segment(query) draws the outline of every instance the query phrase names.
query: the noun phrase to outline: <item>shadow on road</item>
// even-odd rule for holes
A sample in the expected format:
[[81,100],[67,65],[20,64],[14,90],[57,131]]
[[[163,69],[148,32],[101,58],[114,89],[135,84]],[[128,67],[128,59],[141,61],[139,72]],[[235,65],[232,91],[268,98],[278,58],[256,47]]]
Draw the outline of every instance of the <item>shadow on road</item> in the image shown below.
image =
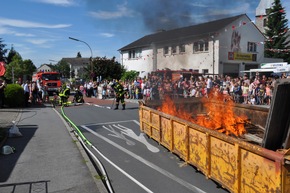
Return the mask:
[[4,145],[8,145],[15,148],[15,152],[11,154],[7,155],[0,155],[0,169],[1,173],[0,178],[0,183],[6,182],[14,168],[17,161],[27,145],[31,139],[34,135],[38,127],[37,125],[18,125],[18,126],[20,133],[24,136],[20,137],[8,138]]

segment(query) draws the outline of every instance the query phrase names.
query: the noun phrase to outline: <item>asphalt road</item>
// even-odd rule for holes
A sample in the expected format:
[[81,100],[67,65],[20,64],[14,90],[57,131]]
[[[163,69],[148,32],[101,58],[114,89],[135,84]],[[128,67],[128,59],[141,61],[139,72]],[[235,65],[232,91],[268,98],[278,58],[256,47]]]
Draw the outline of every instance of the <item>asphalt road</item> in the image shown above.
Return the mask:
[[170,152],[165,148],[152,139],[148,138],[145,134],[140,133],[138,107],[138,103],[127,103],[126,110],[110,110],[112,102],[104,101],[104,104],[71,106],[64,108],[65,115],[78,126],[89,141],[96,147],[98,151],[94,151],[95,156],[101,161],[105,168],[115,193],[125,193],[129,192],[140,193],[146,192],[167,193],[186,193],[190,192],[201,193],[207,192],[221,193],[228,192],[211,180],[208,179],[194,167],[185,163],[174,154]]

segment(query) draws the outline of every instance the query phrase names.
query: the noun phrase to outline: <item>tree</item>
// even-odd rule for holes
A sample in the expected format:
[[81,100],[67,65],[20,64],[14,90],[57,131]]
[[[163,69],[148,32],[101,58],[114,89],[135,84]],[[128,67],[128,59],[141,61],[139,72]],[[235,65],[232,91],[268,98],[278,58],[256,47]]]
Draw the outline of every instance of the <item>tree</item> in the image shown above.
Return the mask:
[[70,77],[70,67],[68,63],[66,61],[62,60],[60,62],[59,61],[57,65],[56,63],[55,70],[59,72],[63,78],[67,78]]
[[5,49],[6,45],[5,43],[4,45],[2,38],[0,38],[0,61],[4,61],[6,63],[7,62],[6,59],[5,54],[6,56],[7,49]]
[[[95,75],[94,79],[97,76],[101,76],[103,80],[104,79],[120,79],[125,71],[125,67],[115,60],[115,57],[108,59],[105,57],[96,57],[93,61],[93,71]],[[89,67],[85,68],[87,72],[90,72],[90,67],[88,66]]]
[[28,60],[24,60],[22,64],[22,76],[24,79],[25,75],[27,80],[31,80],[32,78],[33,73],[38,69],[36,67],[30,59],[26,59]]
[[14,50],[13,46],[12,46],[8,54],[7,59],[7,63],[8,65],[11,61],[12,63],[12,59],[15,55],[19,54]]
[[139,72],[132,70],[130,71],[128,71],[124,72],[121,78],[123,81],[127,80],[132,81],[136,79],[138,77],[139,73]]
[[18,54],[16,54],[12,59],[12,61],[6,67],[6,71],[5,75],[4,75],[6,79],[11,80],[14,84],[14,82],[16,79],[17,78],[24,78],[22,77],[23,73],[23,68],[22,64],[23,62],[22,57]]
[[290,41],[287,41],[287,38],[290,36],[286,34],[288,30],[288,25],[287,27],[288,20],[286,19],[286,15],[285,10],[282,6],[280,0],[275,0],[272,7],[271,7],[267,13],[268,15],[268,19],[265,30],[265,35],[267,39],[266,43],[265,44],[265,57],[274,58],[281,58],[285,61],[290,62],[290,56],[289,51],[290,45]]
[[77,53],[77,58],[82,58],[82,56],[80,52]]
[[37,68],[36,67],[30,59],[26,60],[23,61],[20,55],[18,54],[16,54],[12,59],[12,60],[7,67],[6,71],[5,76],[8,80],[11,80],[15,82],[16,79],[17,81],[20,77],[21,80],[31,80],[33,74]]

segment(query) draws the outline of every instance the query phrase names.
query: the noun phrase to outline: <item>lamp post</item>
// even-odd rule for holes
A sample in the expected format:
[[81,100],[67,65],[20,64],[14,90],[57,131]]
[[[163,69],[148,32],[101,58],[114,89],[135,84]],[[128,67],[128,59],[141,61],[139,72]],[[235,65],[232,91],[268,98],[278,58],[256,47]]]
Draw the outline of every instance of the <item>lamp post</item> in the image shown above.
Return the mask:
[[212,42],[213,50],[213,77],[215,73],[215,39],[214,35],[211,36],[213,43]]
[[91,71],[91,75],[93,79],[93,65],[92,61],[93,55],[92,50],[88,43],[86,42],[75,38],[69,37],[69,39],[76,41],[78,41],[86,44],[89,48],[91,53],[90,61]]

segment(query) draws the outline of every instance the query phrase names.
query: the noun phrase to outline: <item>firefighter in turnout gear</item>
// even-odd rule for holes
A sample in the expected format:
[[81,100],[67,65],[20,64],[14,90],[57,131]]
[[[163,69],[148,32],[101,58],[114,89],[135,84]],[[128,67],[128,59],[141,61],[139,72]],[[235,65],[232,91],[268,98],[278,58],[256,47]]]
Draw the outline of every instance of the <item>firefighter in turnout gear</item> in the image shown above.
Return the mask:
[[117,80],[112,84],[112,88],[114,89],[116,98],[116,105],[114,109],[114,110],[118,109],[119,105],[120,100],[122,105],[122,110],[125,110],[125,103],[124,99],[125,97],[125,93],[123,85]]

